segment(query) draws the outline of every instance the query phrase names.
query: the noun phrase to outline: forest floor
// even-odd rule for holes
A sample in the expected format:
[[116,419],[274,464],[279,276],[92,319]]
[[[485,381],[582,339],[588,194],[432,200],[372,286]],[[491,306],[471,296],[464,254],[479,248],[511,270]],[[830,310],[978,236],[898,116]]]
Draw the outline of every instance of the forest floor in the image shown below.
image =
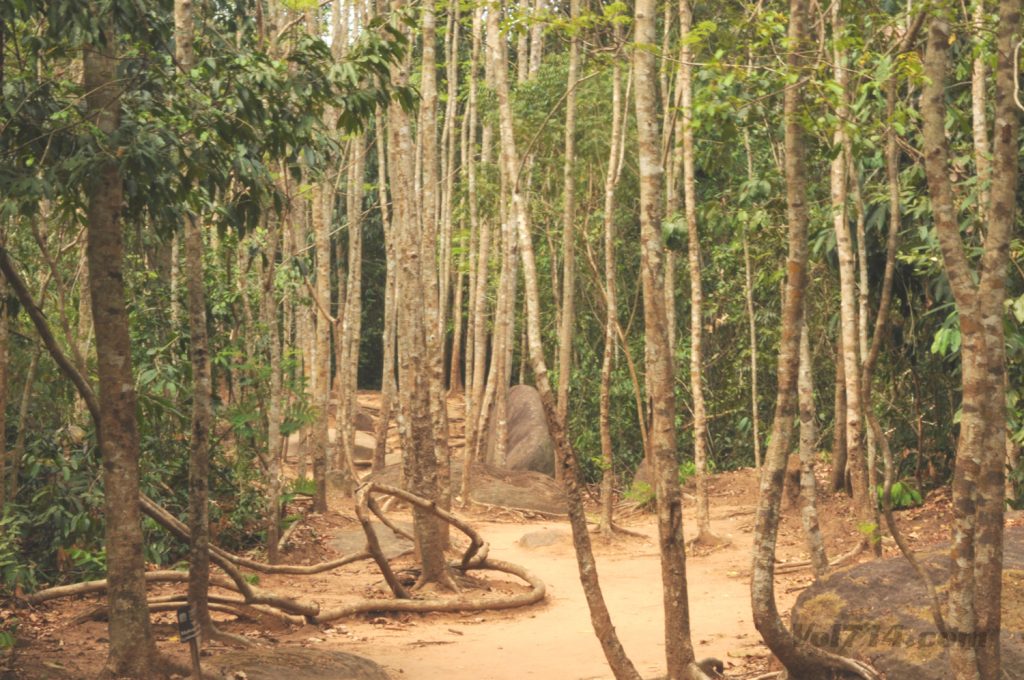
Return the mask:
[[[236,621],[228,615],[214,615],[222,629],[249,637],[260,644],[301,646],[354,653],[380,663],[395,680],[521,680],[597,680],[611,677],[592,627],[579,579],[568,521],[526,519],[521,514],[468,509],[463,515],[490,545],[490,557],[522,565],[545,582],[548,596],[542,603],[521,609],[456,613],[362,615],[319,626],[287,626]],[[750,468],[715,474],[710,485],[712,531],[730,541],[723,547],[688,551],[687,569],[692,635],[698,657],[715,656],[725,661],[727,678],[748,678],[772,668],[770,655],[752,624],[749,589],[751,553],[758,475]],[[593,537],[600,580],[618,634],[641,675],[649,678],[663,672],[665,658],[657,530],[655,517],[627,504],[620,505],[620,523],[632,533]],[[19,648],[7,674],[0,659],[0,679],[50,680],[93,677],[105,656],[106,624],[83,616],[102,603],[98,597],[80,597],[17,612],[23,623]],[[365,561],[313,576],[260,576],[259,586],[275,593],[316,600],[325,608],[364,597],[381,597],[384,585],[374,563]],[[333,495],[329,514],[307,516],[284,559],[293,563],[311,563],[345,554],[361,534],[349,500]],[[928,497],[924,507],[899,513],[899,522],[913,545],[922,546],[948,540],[949,492],[940,489]],[[819,513],[830,559],[848,552],[859,540],[846,495],[820,494]],[[782,563],[807,559],[798,510],[784,509],[777,554]],[[800,592],[812,582],[809,567],[776,578],[777,601],[784,617]],[[171,613],[153,615],[160,649],[186,662],[187,647],[177,642]],[[526,587],[495,572],[475,572],[484,590],[521,593]],[[695,523],[692,497],[687,496],[686,529],[692,536]],[[391,513],[398,522],[410,522],[407,510]],[[398,558],[398,570],[412,566],[412,557]],[[157,595],[176,591],[173,585],[152,588]],[[372,410],[374,396],[360,394],[360,401]],[[883,540],[885,555],[896,555],[890,539]],[[225,647],[213,643],[203,652],[216,654]],[[462,423],[453,408],[453,432]]]

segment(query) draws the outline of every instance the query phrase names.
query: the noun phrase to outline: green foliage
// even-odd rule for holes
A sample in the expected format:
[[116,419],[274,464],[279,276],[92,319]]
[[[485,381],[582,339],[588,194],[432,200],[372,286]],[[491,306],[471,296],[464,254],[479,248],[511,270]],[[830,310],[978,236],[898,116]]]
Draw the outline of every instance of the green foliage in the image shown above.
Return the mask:
[[624,493],[624,498],[628,501],[634,503],[643,508],[651,508],[656,500],[655,492],[651,485],[645,482],[638,481],[634,481]]
[[292,494],[297,495],[314,496],[316,488],[315,480],[310,478],[302,477],[293,479],[289,486],[289,492]]
[[[923,499],[919,491],[907,482],[899,481],[893,483],[890,492],[891,505],[893,509],[904,509],[921,506],[923,502]],[[876,490],[878,505],[881,509],[883,497],[884,486],[879,484]]]

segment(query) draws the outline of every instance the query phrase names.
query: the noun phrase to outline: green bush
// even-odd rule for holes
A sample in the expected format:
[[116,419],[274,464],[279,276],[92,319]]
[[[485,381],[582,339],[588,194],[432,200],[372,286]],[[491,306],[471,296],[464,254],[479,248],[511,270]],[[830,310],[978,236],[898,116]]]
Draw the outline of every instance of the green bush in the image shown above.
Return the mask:
[[[915,507],[922,505],[923,499],[920,493],[912,486],[908,483],[902,482],[896,482],[892,485],[890,494],[892,509],[903,509]],[[879,508],[881,508],[884,489],[884,485],[877,485],[877,497]]]

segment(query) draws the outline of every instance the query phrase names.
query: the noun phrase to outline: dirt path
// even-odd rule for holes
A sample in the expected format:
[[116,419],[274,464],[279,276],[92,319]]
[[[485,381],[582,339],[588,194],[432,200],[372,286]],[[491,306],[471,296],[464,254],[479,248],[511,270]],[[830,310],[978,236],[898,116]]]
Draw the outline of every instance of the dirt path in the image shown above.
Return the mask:
[[[568,525],[564,522],[501,523],[476,520],[474,524],[491,545],[491,555],[523,565],[543,579],[548,587],[548,599],[537,607],[514,611],[349,620],[322,632],[303,630],[286,640],[368,656],[385,666],[395,678],[414,680],[515,680],[523,677],[556,680],[610,678],[598,640],[594,636],[580,583]],[[732,541],[731,546],[687,560],[693,637],[699,655],[725,658],[728,668],[747,668],[752,658],[768,655],[751,623],[748,582],[753,506],[718,505],[714,510],[715,530]],[[646,515],[629,526],[647,537],[619,537],[611,544],[597,536],[595,543],[602,586],[622,642],[642,675],[653,676],[664,670],[664,645],[659,562],[654,519]],[[531,548],[519,545],[523,535],[554,537],[554,543]],[[786,595],[780,606],[786,609],[795,595]]]

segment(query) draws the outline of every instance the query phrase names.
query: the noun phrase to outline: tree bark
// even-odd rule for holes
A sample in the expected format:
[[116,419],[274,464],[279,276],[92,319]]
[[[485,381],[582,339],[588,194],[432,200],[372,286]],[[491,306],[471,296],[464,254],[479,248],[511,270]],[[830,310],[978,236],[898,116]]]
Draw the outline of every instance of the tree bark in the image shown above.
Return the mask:
[[[205,637],[209,638],[214,632],[208,604],[209,576],[209,509],[210,433],[213,421],[212,379],[209,358],[203,254],[204,244],[198,216],[188,210],[184,219],[185,265],[189,273],[186,281],[190,340],[190,356],[193,384],[192,407],[192,431],[189,462],[189,527],[190,531],[188,599],[196,622]],[[194,21],[191,0],[175,0],[175,56],[184,78],[188,79],[194,63]]]
[[849,492],[849,476],[847,472],[847,455],[846,436],[847,432],[845,419],[846,405],[845,368],[843,345],[842,329],[840,328],[836,338],[835,365],[835,383],[832,455],[832,463],[830,475],[830,485],[834,493],[843,490]]
[[947,621],[952,634],[966,634],[971,644],[950,645],[953,678],[995,680],[1001,676],[1000,648],[1005,456],[1005,348],[1003,313],[1009,246],[1015,218],[1019,117],[1014,100],[1015,79],[1014,42],[1020,23],[1019,1],[1001,0],[996,40],[997,59],[992,181],[986,213],[987,228],[976,282],[961,236],[949,173],[949,149],[945,134],[945,81],[951,31],[944,17],[936,12],[930,21],[924,65],[927,82],[920,99],[926,175],[941,252],[959,315],[961,338],[962,417],[953,482],[953,527],[952,560]]
[[[742,240],[744,263],[744,293],[749,329],[751,378],[750,382],[751,398],[751,420],[755,467],[760,471],[762,460],[760,434],[760,419],[758,403],[758,357],[756,319],[754,308],[752,275],[753,271],[749,247],[746,225],[743,225]],[[747,158],[747,167],[748,181],[753,182],[755,178],[754,174],[753,159],[748,132],[744,131],[744,142]]]
[[498,101],[500,134],[502,150],[501,159],[509,186],[512,203],[510,216],[516,226],[522,258],[526,296],[528,342],[532,368],[548,426],[554,440],[559,465],[564,467],[563,477],[569,509],[569,514],[581,581],[591,614],[591,620],[610,667],[617,680],[639,680],[639,675],[624,651],[612,624],[600,587],[581,497],[578,462],[558,418],[556,400],[550,384],[541,338],[537,273],[525,201],[517,180],[519,161],[513,129],[513,121],[508,82],[508,63],[500,30],[498,12],[487,12],[487,37],[495,89]]
[[[602,454],[601,515],[600,530],[610,532],[614,529],[613,518],[614,487],[615,483],[613,444],[611,432],[611,375],[616,352],[616,332],[618,321],[615,245],[615,193],[620,173],[620,147],[624,142],[621,131],[624,108],[622,103],[621,68],[616,60],[612,66],[612,121],[609,142],[609,151],[604,190],[604,253],[606,314],[600,383],[599,406],[599,426]],[[617,25],[614,30],[616,42],[621,39],[621,30]]]
[[376,116],[376,147],[379,172],[379,189],[381,217],[385,243],[386,263],[384,306],[381,396],[379,416],[375,430],[375,448],[372,468],[374,472],[379,472],[385,465],[387,439],[395,393],[395,363],[397,286],[396,275],[396,255],[388,189],[388,165],[385,139],[388,133],[385,127],[383,116],[379,111]]
[[805,312],[800,341],[800,362],[798,376],[798,395],[800,430],[799,443],[800,471],[801,518],[816,580],[826,576],[829,564],[819,526],[816,504],[817,491],[814,473],[817,437],[816,412],[814,401],[813,368],[807,321]]
[[0,274],[0,513],[2,513],[6,503],[6,494],[8,487],[8,454],[6,433],[7,429],[6,411],[8,399],[9,350],[9,312],[5,301],[7,289],[6,282],[2,274]]
[[688,257],[691,304],[690,335],[691,339],[690,362],[690,378],[694,420],[694,454],[698,535],[695,540],[704,543],[715,543],[719,540],[711,531],[709,513],[707,464],[707,419],[703,388],[703,300],[701,276],[701,253],[697,217],[693,127],[693,91],[690,65],[692,58],[689,38],[692,16],[689,0],[680,0],[680,40],[683,46],[680,73],[683,167],[683,181],[688,239]]
[[[574,31],[570,38],[567,82],[566,86],[563,176],[562,246],[563,262],[562,300],[558,338],[558,375],[557,392],[558,414],[563,426],[567,428],[567,420],[572,364],[574,330],[576,322],[575,311],[575,215],[576,208],[575,189],[576,86],[578,78],[579,56],[579,35]],[[575,22],[579,15],[579,0],[570,0],[570,22]],[[534,47],[539,51],[539,37]]]
[[342,346],[341,361],[338,367],[338,408],[336,421],[340,446],[336,468],[356,479],[354,468],[355,448],[355,420],[359,406],[357,401],[362,311],[362,211],[364,191],[365,157],[366,149],[364,136],[358,133],[349,143],[349,159],[346,192],[346,214],[349,234],[348,243],[348,275],[344,299],[344,310],[339,320],[340,332],[335,341]]
[[[109,652],[102,676],[146,680],[156,677],[156,650],[150,626],[146,597],[141,524],[138,506],[140,442],[136,419],[136,402],[123,269],[123,247],[120,218],[123,203],[122,180],[117,161],[110,156],[99,163],[87,187],[87,250],[90,275],[90,289],[96,338],[100,404],[99,440],[103,463],[105,539],[108,570]],[[117,74],[118,56],[116,32],[109,12],[94,4],[94,14],[99,20],[99,40],[84,47],[84,80],[87,115],[101,136],[108,140],[120,128],[120,85]]]
[[[867,531],[862,538],[874,549],[878,549],[878,522],[873,490],[870,486],[863,441],[862,405],[859,318],[856,287],[856,257],[847,219],[847,184],[849,180],[845,152],[847,135],[844,126],[849,117],[849,108],[846,102],[848,74],[845,51],[837,47],[834,52],[834,66],[835,78],[843,92],[838,109],[838,121],[833,142],[841,151],[832,162],[830,175],[833,218],[840,272],[840,308],[846,400],[845,418],[847,459],[852,485],[855,514],[858,521]],[[843,26],[840,17],[840,2],[833,5],[833,32],[835,41],[842,40]]]
[[[682,518],[682,495],[678,480],[676,449],[673,349],[668,328],[668,315],[665,294],[665,248],[661,238],[661,213],[663,169],[656,101],[657,76],[654,55],[642,47],[633,50],[633,64],[640,181],[641,275],[643,294],[646,381],[649,398],[653,403],[648,452],[654,465],[660,553],[661,557],[667,670],[669,678],[700,678],[704,675],[696,665],[690,632]],[[656,45],[656,3],[652,0],[637,0],[635,7],[635,42],[641,46]]]
[[[438,179],[437,119],[436,12],[432,3],[424,3],[421,8],[421,31],[422,35],[420,123],[419,140],[422,153],[422,197],[420,220],[422,225],[419,267],[424,298],[425,348],[437,474],[437,493],[433,498],[446,510],[451,508],[451,461],[448,443],[448,424],[445,382],[445,339],[443,321],[445,306],[439,299],[440,277],[437,253],[438,239]],[[446,523],[431,519],[435,523],[441,550],[448,546],[449,527]]]
[[871,669],[858,662],[831,654],[793,636],[783,623],[775,603],[774,584],[775,553],[784,476],[792,432],[799,362],[799,349],[807,275],[807,231],[808,223],[806,150],[800,118],[803,113],[803,87],[801,78],[808,73],[807,0],[790,0],[787,67],[796,81],[786,89],[784,97],[785,132],[785,173],[787,190],[788,230],[788,250],[778,369],[778,390],[771,439],[764,463],[756,522],[751,592],[754,623],[767,645],[782,663],[792,678],[825,678],[832,669],[845,670],[866,678],[878,678]]
[[[409,117],[396,101],[389,106],[389,141],[388,145],[393,212],[392,231],[396,253],[398,349],[400,414],[398,418],[399,432],[402,438],[404,482],[410,492],[436,501],[439,497],[437,449],[435,440],[433,399],[428,352],[427,333],[437,333],[424,308],[430,305],[431,290],[424,290],[424,268],[434,266],[434,248],[426,251],[415,189],[414,148]],[[431,513],[414,508],[414,529],[418,554],[422,568],[419,584],[442,582],[447,574],[439,522]],[[405,86],[409,80],[409,59],[392,69],[391,80],[397,87]],[[392,11],[402,10],[402,0],[392,0]],[[415,291],[424,291],[427,298],[426,306],[421,295]],[[436,288],[433,292],[436,305]]]

